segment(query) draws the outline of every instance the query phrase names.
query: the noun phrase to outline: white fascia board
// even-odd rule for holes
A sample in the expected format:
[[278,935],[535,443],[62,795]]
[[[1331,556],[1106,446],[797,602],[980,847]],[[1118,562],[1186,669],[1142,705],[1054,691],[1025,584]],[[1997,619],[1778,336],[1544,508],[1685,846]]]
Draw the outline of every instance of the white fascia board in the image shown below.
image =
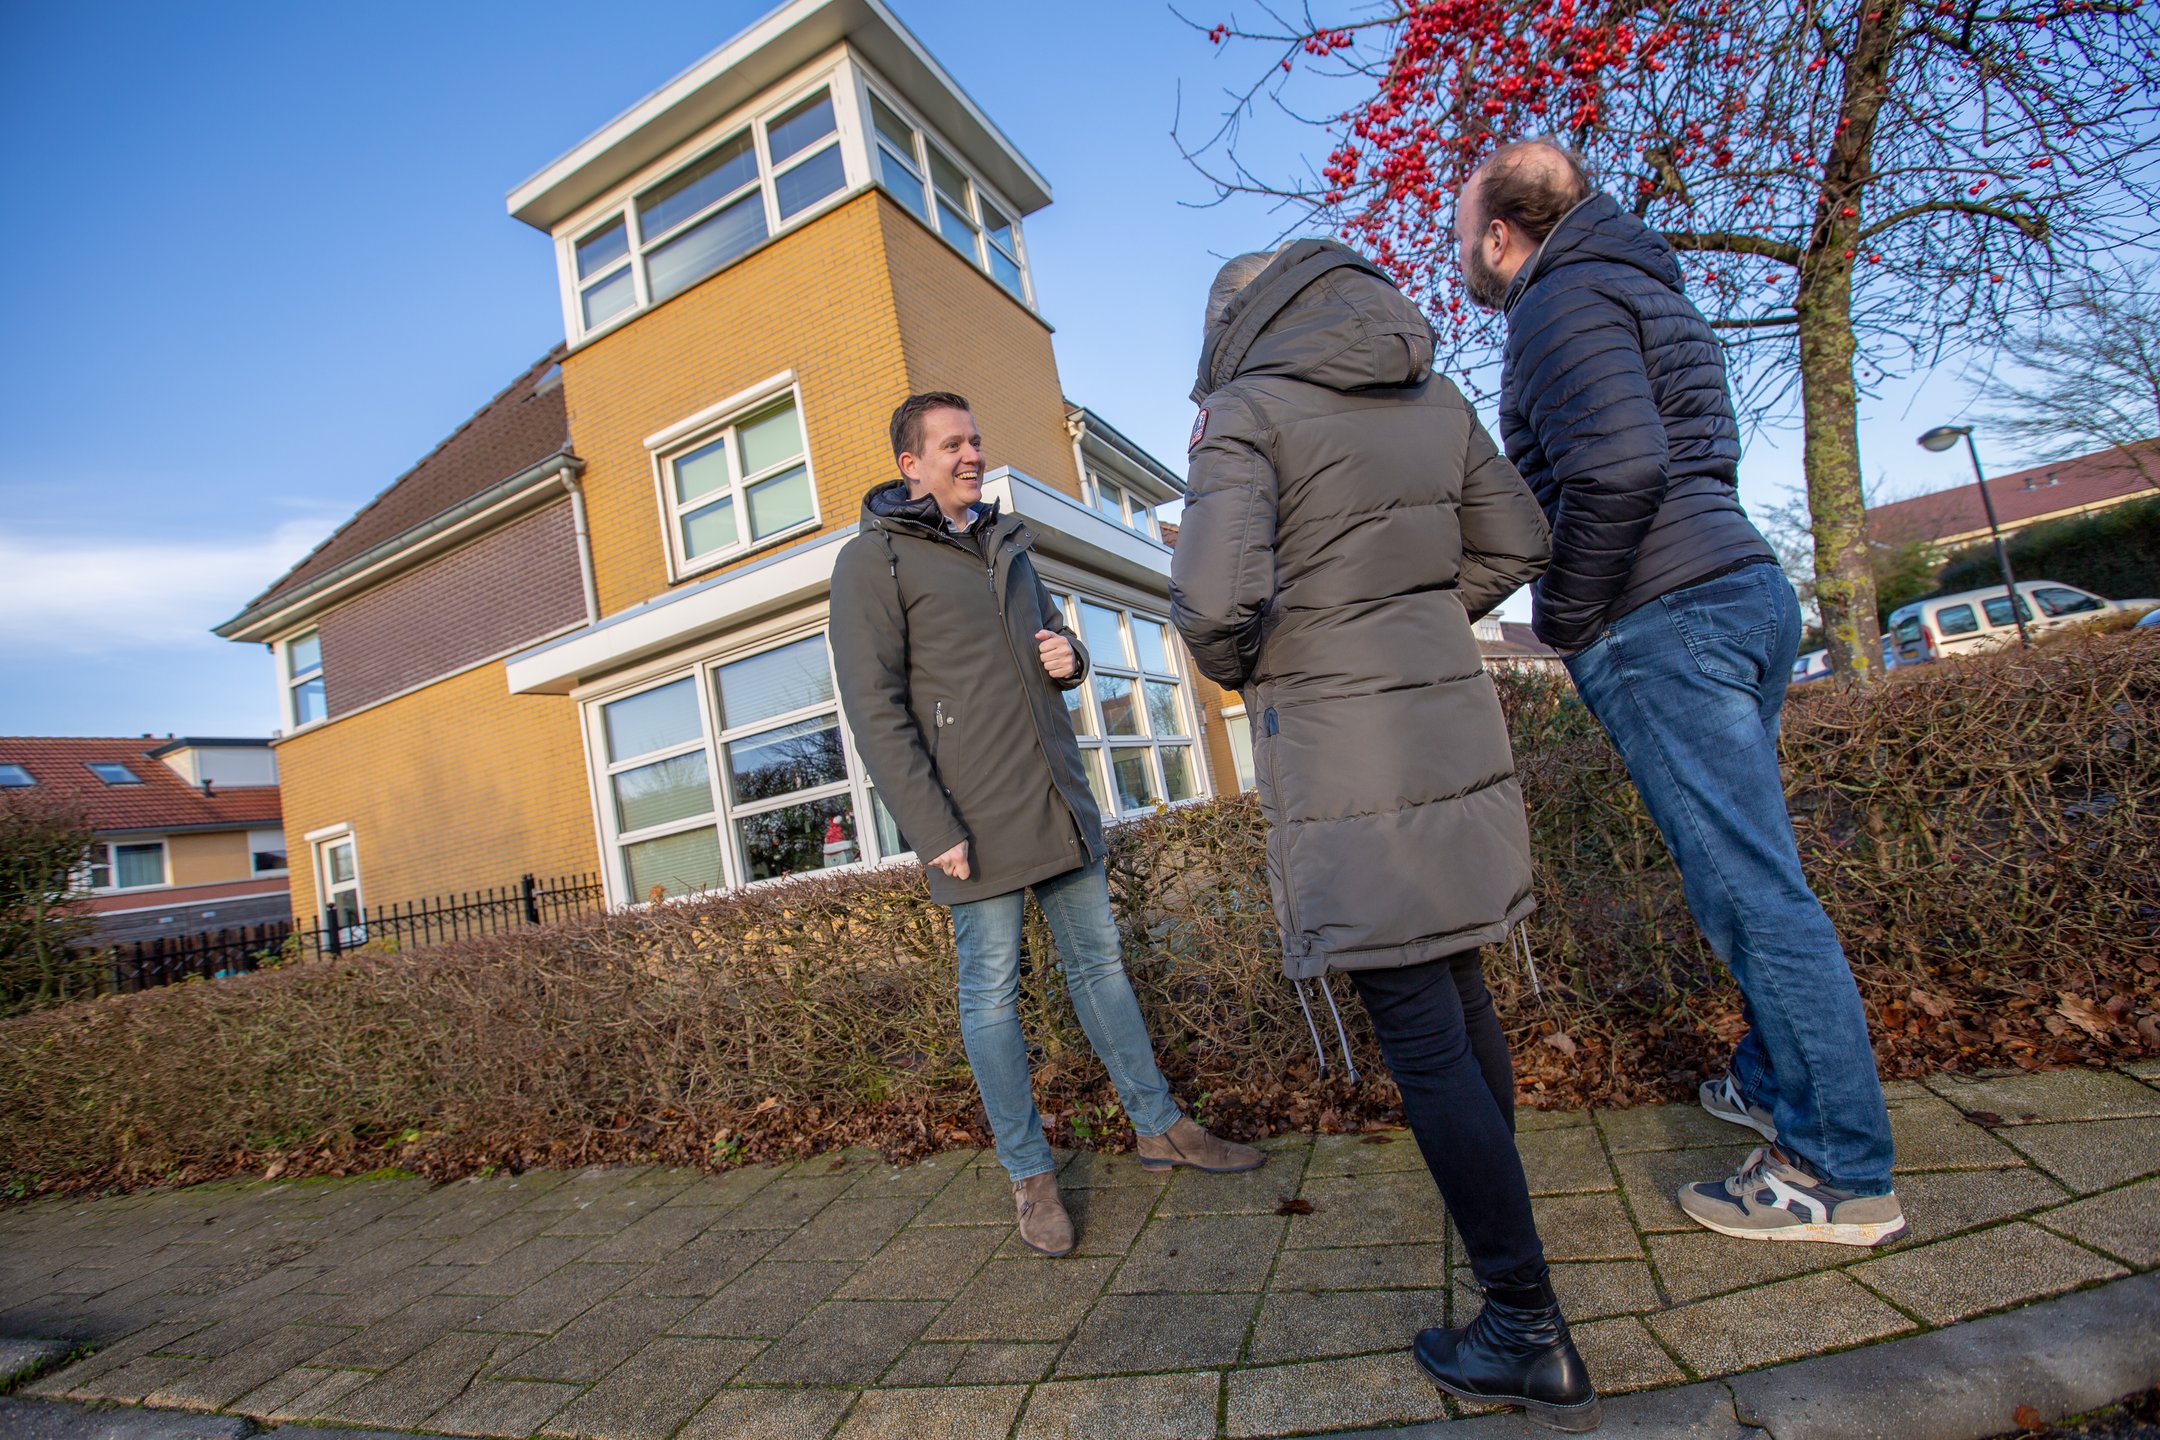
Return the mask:
[[828,593],[839,550],[858,532],[851,527],[783,549],[769,557],[619,613],[563,637],[512,655],[504,663],[509,691],[521,694],[567,694],[589,679],[667,653],[695,641]]
[[1140,587],[1155,595],[1167,594],[1172,552],[1162,544],[1105,518],[1078,501],[1010,467],[999,467],[984,478],[983,496],[999,501],[1006,512],[1025,520],[1036,533],[1040,547],[1047,554]]
[[1048,183],[880,0],[793,0],[770,13],[633,106],[508,194],[506,205],[510,215],[544,232],[844,40],[859,48],[901,87],[905,96],[1025,215],[1050,203]]

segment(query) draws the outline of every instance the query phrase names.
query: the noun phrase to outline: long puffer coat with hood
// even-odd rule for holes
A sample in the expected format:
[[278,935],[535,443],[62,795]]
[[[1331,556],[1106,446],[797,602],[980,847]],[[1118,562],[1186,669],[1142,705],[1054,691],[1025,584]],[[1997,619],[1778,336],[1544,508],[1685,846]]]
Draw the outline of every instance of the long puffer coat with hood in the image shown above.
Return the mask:
[[1432,374],[1433,335],[1424,316],[1363,258],[1334,241],[1306,240],[1285,249],[1231,304],[1203,348],[1187,492],[1173,563],[1173,615],[1203,674],[1245,694],[1262,809],[1270,823],[1267,864],[1290,977],[1415,964],[1500,940],[1533,906],[1529,834],[1505,724],[1470,625],[1543,570],[1550,536],[1535,499],[1449,380]]

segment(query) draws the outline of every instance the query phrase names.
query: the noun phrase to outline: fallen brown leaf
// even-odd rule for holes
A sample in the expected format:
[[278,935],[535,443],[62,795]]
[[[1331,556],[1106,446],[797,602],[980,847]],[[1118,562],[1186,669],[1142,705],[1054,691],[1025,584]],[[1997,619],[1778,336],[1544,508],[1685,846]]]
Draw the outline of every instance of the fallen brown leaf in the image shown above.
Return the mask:
[[1314,1213],[1316,1207],[1308,1200],[1301,1198],[1293,1198],[1285,1196],[1280,1198],[1274,1213],[1280,1216],[1307,1215]]

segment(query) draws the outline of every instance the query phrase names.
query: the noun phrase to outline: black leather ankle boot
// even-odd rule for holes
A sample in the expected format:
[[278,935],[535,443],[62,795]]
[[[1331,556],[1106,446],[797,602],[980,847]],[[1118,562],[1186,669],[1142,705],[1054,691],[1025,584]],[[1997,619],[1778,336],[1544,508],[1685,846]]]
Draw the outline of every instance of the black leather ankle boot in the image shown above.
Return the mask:
[[1484,1307],[1468,1327],[1426,1329],[1417,1335],[1413,1349],[1418,1363],[1439,1388],[1462,1399],[1522,1405],[1530,1419],[1550,1428],[1573,1433],[1593,1431],[1601,1421],[1600,1404],[1548,1281],[1520,1289],[1486,1289]]

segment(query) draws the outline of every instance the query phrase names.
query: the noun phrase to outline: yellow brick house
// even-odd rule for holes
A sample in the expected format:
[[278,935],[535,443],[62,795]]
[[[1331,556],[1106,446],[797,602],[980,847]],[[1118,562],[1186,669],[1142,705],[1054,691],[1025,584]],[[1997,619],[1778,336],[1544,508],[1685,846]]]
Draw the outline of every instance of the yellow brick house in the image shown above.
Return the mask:
[[567,339],[218,632],[276,651],[286,723],[279,744],[296,913],[345,911],[544,874],[597,869],[616,904],[897,857],[903,844],[856,760],[837,707],[825,634],[829,574],[869,488],[891,476],[887,416],[910,391],[952,389],[971,397],[993,464],[984,489],[1038,533],[1037,564],[1094,655],[1095,679],[1069,699],[1107,817],[1237,788],[1221,693],[1195,675],[1167,622],[1169,554],[1155,509],[1179,496],[1183,481],[1090,409],[1064,398],[1047,320],[1036,309],[1024,222],[1051,201],[1047,182],[880,0],[794,0],[699,61],[510,193],[509,213],[551,236]]

